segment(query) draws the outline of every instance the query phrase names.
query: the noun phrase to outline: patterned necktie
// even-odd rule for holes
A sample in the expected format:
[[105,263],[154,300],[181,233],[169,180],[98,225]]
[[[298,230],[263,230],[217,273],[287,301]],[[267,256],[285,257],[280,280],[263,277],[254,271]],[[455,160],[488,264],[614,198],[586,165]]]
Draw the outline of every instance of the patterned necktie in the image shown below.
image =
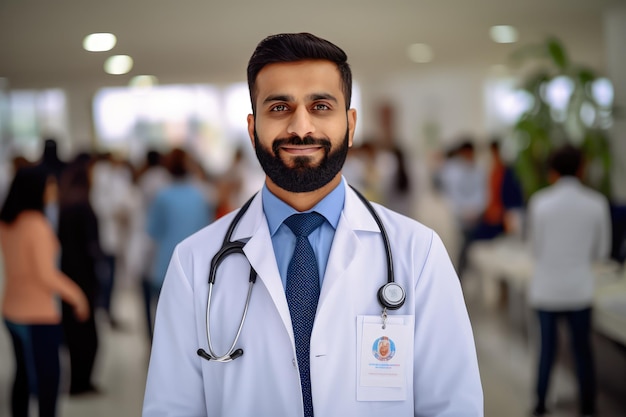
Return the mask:
[[294,214],[283,222],[290,228],[297,238],[295,249],[287,271],[286,296],[288,302],[294,333],[298,365],[300,373],[304,410],[305,417],[313,417],[313,410],[310,375],[310,338],[316,312],[320,289],[318,266],[313,250],[307,236],[324,222],[324,217],[316,212],[300,214]]

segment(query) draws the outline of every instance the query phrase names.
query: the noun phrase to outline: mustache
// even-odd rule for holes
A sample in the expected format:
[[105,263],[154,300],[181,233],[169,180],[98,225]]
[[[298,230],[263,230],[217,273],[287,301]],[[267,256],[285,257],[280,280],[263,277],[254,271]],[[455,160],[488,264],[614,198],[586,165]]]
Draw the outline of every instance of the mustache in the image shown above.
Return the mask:
[[296,135],[288,138],[280,138],[275,140],[272,145],[272,150],[274,154],[278,154],[280,147],[286,145],[315,145],[320,146],[325,149],[326,152],[329,152],[331,148],[331,144],[330,140],[323,138],[315,138],[309,135],[302,138]]

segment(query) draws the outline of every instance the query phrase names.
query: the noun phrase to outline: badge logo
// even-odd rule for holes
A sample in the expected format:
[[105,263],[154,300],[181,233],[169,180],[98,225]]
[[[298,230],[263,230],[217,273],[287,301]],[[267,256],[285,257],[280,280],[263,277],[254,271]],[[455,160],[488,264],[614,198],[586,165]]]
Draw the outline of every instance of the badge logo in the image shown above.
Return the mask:
[[372,348],[372,353],[375,358],[380,361],[387,361],[391,359],[396,354],[396,349],[394,341],[390,339],[386,336],[382,336],[374,341]]

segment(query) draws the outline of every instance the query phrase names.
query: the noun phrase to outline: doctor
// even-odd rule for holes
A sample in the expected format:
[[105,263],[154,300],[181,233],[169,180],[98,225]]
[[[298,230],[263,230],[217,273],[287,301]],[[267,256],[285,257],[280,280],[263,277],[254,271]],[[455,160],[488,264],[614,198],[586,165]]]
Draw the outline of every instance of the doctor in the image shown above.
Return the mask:
[[[224,238],[238,211],[227,215],[178,244],[172,256],[159,301],[142,416],[384,416],[483,416],[483,397],[472,331],[457,276],[439,236],[422,224],[375,204],[374,209],[389,237],[394,279],[404,290],[404,301],[398,309],[384,309],[378,298],[379,288],[389,281],[385,244],[376,219],[341,175],[341,169],[352,143],[357,113],[350,108],[351,74],[345,53],[335,45],[308,33],[272,35],[260,42],[248,63],[248,78],[253,114],[247,117],[249,136],[266,175],[266,182],[234,227],[230,241],[244,241],[242,252],[226,257],[216,271],[214,285],[208,285],[212,257],[221,249]],[[289,218],[294,214],[314,212],[322,223],[304,239],[295,237]],[[315,262],[294,275],[292,260],[301,244],[313,249]],[[218,361],[213,358],[228,352],[233,342],[244,353],[231,361]],[[311,307],[298,306],[315,287],[319,292]],[[375,354],[380,339],[391,342],[385,355]],[[248,284],[251,268],[257,275],[254,285]],[[295,285],[296,278],[313,277]],[[238,333],[246,305],[248,312]],[[302,328],[311,318],[308,333]]]

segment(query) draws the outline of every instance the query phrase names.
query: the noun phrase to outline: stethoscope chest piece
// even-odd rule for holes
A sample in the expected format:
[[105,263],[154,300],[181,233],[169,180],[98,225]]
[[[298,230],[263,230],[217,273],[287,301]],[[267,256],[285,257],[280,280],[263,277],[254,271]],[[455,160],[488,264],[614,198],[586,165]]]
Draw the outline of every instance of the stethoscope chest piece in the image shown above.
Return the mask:
[[389,282],[381,287],[378,292],[378,299],[381,305],[391,310],[395,310],[400,308],[404,304],[405,298],[405,293],[402,287],[398,284],[394,282]]

